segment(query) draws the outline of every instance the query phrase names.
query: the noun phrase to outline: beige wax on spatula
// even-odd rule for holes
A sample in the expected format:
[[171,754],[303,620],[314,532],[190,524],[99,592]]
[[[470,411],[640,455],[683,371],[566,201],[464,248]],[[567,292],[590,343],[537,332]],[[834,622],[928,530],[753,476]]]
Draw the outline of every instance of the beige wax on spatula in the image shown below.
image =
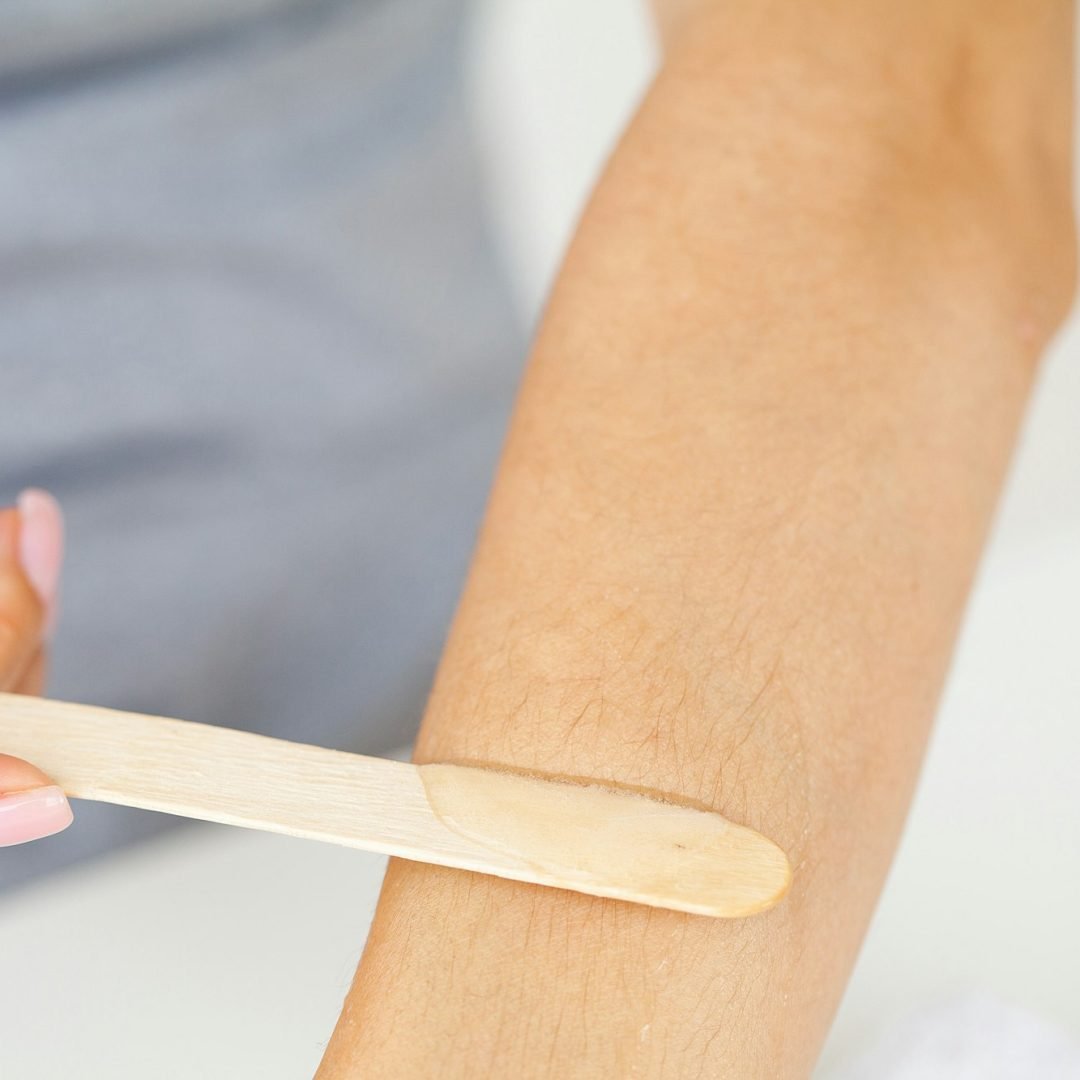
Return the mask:
[[430,863],[697,914],[733,917],[753,914],[775,905],[789,886],[790,868],[784,853],[765,837],[720,815],[606,787],[563,782],[452,764],[416,765],[340,752],[213,726],[20,695],[0,694],[0,752],[25,758],[48,774],[69,795],[320,840]]

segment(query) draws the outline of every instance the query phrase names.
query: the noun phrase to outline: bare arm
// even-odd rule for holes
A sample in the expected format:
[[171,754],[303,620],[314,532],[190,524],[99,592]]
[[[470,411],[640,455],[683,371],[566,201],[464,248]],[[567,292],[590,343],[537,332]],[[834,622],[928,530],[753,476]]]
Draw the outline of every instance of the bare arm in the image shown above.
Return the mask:
[[959,620],[1040,352],[1071,300],[1073,243],[1069,195],[1070,5],[1058,1],[798,4],[792,0],[690,14],[669,37],[669,58],[597,188],[559,277],[526,371],[477,550],[424,718],[417,758],[503,764],[542,772],[623,781],[700,800],[778,841],[796,868],[791,893],[775,910],[743,921],[709,920],[400,862],[392,863],[366,951],[320,1077],[806,1077],[817,1057],[895,850]]

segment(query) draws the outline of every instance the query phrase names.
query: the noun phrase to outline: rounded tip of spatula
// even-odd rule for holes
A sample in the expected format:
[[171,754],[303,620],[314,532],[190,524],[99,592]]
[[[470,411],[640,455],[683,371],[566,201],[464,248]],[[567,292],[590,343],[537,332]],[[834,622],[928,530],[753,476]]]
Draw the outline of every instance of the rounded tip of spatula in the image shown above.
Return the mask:
[[733,823],[719,814],[615,789],[457,765],[435,764],[418,768],[433,812],[447,828],[474,843],[479,856],[477,868],[497,875],[696,914],[724,917],[746,916],[769,909],[785,895],[792,877],[787,857],[777,845],[750,828]]

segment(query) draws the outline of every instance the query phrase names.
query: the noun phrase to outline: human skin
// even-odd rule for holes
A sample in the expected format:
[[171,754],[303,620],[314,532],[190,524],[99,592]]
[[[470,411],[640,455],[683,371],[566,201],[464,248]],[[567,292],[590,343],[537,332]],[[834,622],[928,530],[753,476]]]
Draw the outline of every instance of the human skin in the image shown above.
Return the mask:
[[964,605],[1040,354],[1072,303],[1074,248],[1070,190],[1071,4],[1014,0],[895,3],[835,0],[821,5],[778,2],[672,6],[664,15],[666,62],[596,188],[556,283],[527,365],[477,546],[422,723],[415,760],[480,763],[626,783],[701,802],[779,842],[795,868],[790,894],[769,913],[735,921],[692,916],[393,860],[361,963],[318,1078],[807,1077],[817,1059],[895,850]]
[[[54,620],[62,550],[62,521],[58,505],[47,493],[32,489],[20,495],[18,506],[0,509],[0,691],[39,695],[44,691],[48,661],[48,635]],[[23,843],[54,834],[71,824],[72,812],[63,792],[42,772],[25,761],[0,753],[0,847]]]

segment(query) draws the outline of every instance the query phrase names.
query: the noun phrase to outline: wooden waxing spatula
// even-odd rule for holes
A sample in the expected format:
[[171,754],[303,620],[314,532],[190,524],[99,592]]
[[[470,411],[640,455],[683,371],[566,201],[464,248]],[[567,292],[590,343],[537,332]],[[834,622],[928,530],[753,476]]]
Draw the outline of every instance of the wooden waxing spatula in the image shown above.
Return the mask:
[[71,797],[96,800],[325,841],[414,860],[691,913],[727,917],[746,916],[772,907],[787,891],[791,871],[785,854],[767,838],[718,814],[612,788],[454,764],[417,765],[341,752],[214,726],[0,692],[0,752],[24,758],[48,774]]

